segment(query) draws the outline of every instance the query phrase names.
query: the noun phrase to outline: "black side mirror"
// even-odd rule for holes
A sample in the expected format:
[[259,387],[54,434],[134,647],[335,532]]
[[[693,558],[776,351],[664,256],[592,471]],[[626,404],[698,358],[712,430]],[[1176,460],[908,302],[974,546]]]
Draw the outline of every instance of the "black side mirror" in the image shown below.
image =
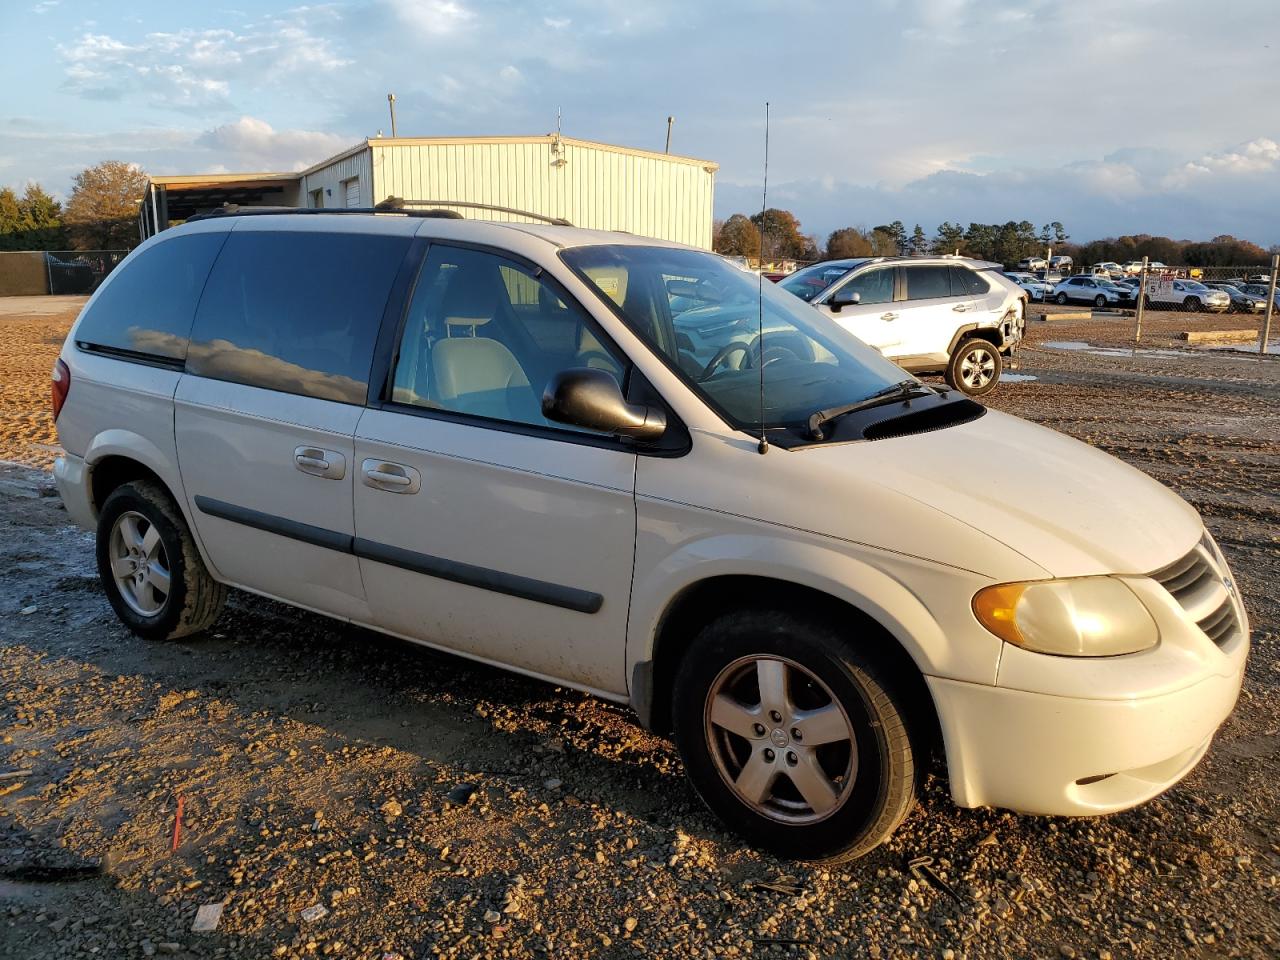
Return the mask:
[[860,303],[860,293],[844,287],[834,293],[828,303],[833,312],[839,312],[843,307],[855,305]]
[[665,433],[667,425],[664,411],[657,407],[627,403],[616,379],[606,371],[588,368],[575,368],[558,372],[549,382],[543,394],[541,404],[543,415],[553,421],[644,441],[655,441]]

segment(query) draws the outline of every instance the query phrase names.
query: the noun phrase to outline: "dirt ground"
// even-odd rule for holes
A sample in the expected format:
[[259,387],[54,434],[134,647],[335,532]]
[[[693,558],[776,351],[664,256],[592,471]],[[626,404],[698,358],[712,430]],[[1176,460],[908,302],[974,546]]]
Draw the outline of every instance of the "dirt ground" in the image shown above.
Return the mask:
[[[783,862],[744,847],[698,805],[670,743],[643,732],[621,708],[236,593],[212,636],[165,645],[143,644],[118,625],[95,581],[91,535],[70,527],[45,473],[55,439],[47,412],[48,372],[76,304],[41,315],[0,301],[3,431],[0,482],[0,956],[23,957],[761,957],[1280,957],[1280,501],[1280,360],[1174,348],[1173,331],[1231,327],[1233,319],[1149,314],[1143,351],[1125,351],[1132,319],[1033,323],[1012,380],[988,398],[991,405],[1068,432],[1132,463],[1173,487],[1200,510],[1231,561],[1251,613],[1254,646],[1241,701],[1202,764],[1179,786],[1139,809],[1101,819],[1069,820],[956,809],[938,775],[892,842],[866,859],[836,869]],[[190,932],[198,906],[223,905],[216,933]]]

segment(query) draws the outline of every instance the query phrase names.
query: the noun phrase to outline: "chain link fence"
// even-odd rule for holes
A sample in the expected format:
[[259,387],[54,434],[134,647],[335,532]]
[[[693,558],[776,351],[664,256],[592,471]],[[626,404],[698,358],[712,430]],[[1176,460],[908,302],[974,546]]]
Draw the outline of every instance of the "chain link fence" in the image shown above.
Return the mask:
[[51,251],[17,251],[0,253],[0,296],[79,295],[90,294],[127,254],[127,250],[55,250]]

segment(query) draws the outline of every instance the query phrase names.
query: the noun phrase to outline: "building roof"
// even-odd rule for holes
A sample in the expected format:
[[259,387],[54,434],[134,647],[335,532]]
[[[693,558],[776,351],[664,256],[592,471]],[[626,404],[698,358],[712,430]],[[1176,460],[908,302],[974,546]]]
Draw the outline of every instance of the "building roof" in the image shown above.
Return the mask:
[[303,170],[301,176],[314,173],[370,147],[483,145],[488,144],[549,144],[557,141],[570,146],[699,166],[710,172],[715,172],[720,167],[717,162],[690,157],[567,137],[555,134],[520,136],[436,137],[431,138],[379,137],[367,138],[352,146]]

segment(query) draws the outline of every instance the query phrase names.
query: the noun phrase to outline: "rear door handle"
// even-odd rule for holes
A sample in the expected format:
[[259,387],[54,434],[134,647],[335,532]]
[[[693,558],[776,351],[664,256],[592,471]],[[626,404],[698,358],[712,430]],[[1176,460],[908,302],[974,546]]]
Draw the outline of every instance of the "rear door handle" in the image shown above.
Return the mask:
[[346,459],[341,453],[308,446],[298,446],[294,452],[294,460],[296,468],[305,473],[326,479],[343,479],[346,471]]
[[406,465],[370,458],[362,461],[363,485],[386,492],[401,494],[415,494],[421,489],[421,476],[417,470]]
[[964,303],[960,303],[953,306],[953,310],[957,312],[965,312],[969,310],[969,305]]
[[892,321],[898,318],[899,314],[895,312],[888,312],[881,315],[881,319],[887,321]]

